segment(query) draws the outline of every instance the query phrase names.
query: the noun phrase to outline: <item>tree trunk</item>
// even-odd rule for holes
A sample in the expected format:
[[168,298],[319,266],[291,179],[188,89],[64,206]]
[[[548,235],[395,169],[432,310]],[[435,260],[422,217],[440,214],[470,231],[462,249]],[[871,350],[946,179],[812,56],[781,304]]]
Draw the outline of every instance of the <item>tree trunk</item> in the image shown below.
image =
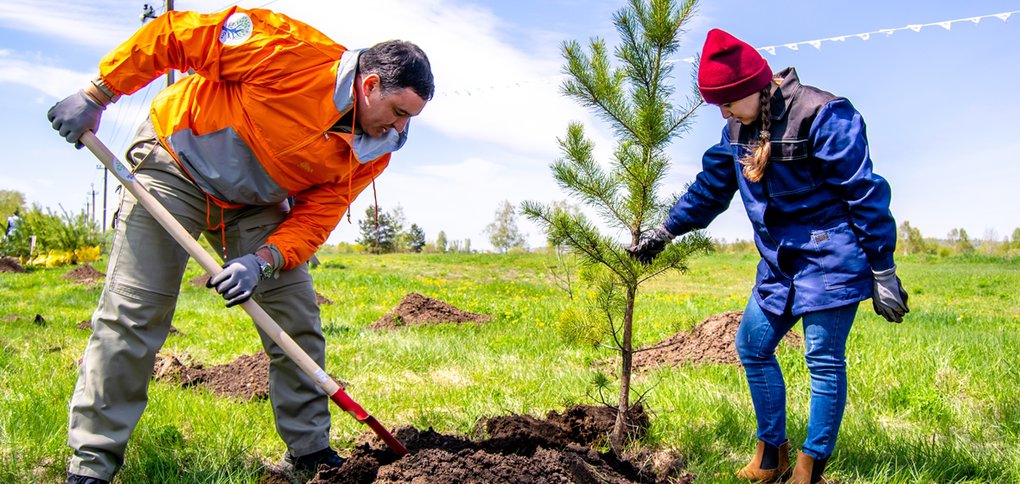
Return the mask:
[[620,396],[617,416],[610,440],[613,451],[619,456],[622,451],[627,428],[627,417],[630,409],[629,398],[633,355],[632,338],[633,315],[637,289],[636,285],[629,285],[627,289],[626,306],[623,319],[623,337],[621,349],[621,381]]

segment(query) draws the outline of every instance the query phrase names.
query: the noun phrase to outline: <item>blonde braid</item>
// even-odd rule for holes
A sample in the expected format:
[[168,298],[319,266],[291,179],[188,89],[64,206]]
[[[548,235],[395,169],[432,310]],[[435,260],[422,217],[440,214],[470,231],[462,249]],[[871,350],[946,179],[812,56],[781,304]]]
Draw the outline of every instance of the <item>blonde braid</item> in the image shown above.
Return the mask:
[[739,160],[744,167],[742,171],[743,175],[750,181],[756,183],[760,181],[763,177],[767,163],[771,153],[770,132],[771,122],[770,115],[772,82],[768,84],[759,94],[761,127],[758,140],[752,151]]

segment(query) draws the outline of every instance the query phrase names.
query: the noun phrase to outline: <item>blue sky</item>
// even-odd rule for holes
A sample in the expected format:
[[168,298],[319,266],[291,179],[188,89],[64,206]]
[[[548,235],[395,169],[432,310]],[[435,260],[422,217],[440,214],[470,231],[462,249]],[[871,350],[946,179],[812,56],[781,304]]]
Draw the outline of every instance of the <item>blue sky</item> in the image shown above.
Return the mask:
[[[983,16],[1020,10],[1020,1],[854,1],[773,0],[769,2],[703,1],[688,26],[674,65],[678,97],[688,93],[691,65],[682,60],[697,54],[709,28],[722,28],[758,47],[776,46],[763,54],[775,71],[794,65],[802,81],[850,99],[866,119],[875,170],[893,184],[893,216],[919,228],[927,236],[944,237],[952,228],[964,228],[972,238],[1005,237],[1020,225],[1020,212],[1008,197],[1020,187],[1020,137],[1009,135],[1020,110],[1016,89],[1020,66],[1020,12],[1003,19]],[[490,248],[484,230],[503,199],[517,205],[524,200],[552,201],[566,198],[552,180],[548,165],[560,156],[556,143],[570,120],[584,121],[604,161],[613,147],[608,127],[558,92],[561,78],[560,42],[601,36],[611,44],[617,40],[610,18],[624,1],[528,0],[509,2],[432,0],[363,2],[295,0],[239,1],[245,7],[267,6],[312,24],[340,43],[355,49],[396,37],[421,44],[433,63],[438,95],[412,124],[410,140],[377,182],[379,204],[385,211],[400,205],[408,221],[421,225],[431,241],[441,229],[449,239],[470,239],[475,249]],[[73,211],[82,210],[94,191],[101,210],[103,174],[89,152],[73,150],[50,129],[44,113],[56,101],[78,89],[95,74],[100,57],[138,28],[142,2],[97,0],[83,5],[69,2],[1,0],[0,5],[0,85],[2,89],[0,188],[23,191],[30,203]],[[672,168],[664,189],[677,192],[699,172],[702,151],[717,141],[723,123],[715,107],[701,107],[690,132],[671,145]],[[98,136],[120,155],[162,81],[158,80],[107,110]],[[738,199],[708,230],[711,237],[749,240],[751,231]],[[177,0],[176,9],[220,10],[233,2]],[[328,242],[354,241],[358,227],[343,220]],[[370,189],[353,204],[355,223],[373,201]],[[519,221],[532,246],[543,245],[543,236],[534,225]],[[108,213],[112,213],[117,199],[109,186]],[[940,26],[924,24],[979,18]],[[806,43],[846,35],[845,40]]]

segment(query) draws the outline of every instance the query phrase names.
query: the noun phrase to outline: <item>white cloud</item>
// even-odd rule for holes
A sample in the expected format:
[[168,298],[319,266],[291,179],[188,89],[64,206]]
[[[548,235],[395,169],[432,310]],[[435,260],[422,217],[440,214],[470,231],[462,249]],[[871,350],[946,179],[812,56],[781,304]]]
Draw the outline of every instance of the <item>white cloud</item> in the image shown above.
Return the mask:
[[64,68],[52,66],[38,56],[24,53],[18,53],[8,50],[2,50],[0,54],[0,83],[8,82],[34,88],[51,97],[58,99],[62,98],[84,86],[95,73],[84,73]]
[[[13,30],[19,30],[42,36],[64,40],[75,44],[111,48],[128,38],[140,24],[134,24],[128,19],[138,20],[137,16],[117,15],[113,12],[123,12],[129,6],[123,2],[100,1],[80,2],[60,2],[48,0],[34,0],[30,2],[17,2],[13,1],[0,3],[0,27]],[[140,12],[140,4],[130,6]]]

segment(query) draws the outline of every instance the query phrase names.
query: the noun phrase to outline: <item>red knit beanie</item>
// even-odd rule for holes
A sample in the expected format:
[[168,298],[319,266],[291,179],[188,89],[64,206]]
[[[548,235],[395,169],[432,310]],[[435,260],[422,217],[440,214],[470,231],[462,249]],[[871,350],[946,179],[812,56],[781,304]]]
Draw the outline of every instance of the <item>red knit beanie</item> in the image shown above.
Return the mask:
[[772,72],[767,62],[753,47],[720,29],[713,29],[708,33],[703,49],[698,72],[698,87],[705,101],[711,104],[719,105],[739,100],[763,89],[772,80]]

